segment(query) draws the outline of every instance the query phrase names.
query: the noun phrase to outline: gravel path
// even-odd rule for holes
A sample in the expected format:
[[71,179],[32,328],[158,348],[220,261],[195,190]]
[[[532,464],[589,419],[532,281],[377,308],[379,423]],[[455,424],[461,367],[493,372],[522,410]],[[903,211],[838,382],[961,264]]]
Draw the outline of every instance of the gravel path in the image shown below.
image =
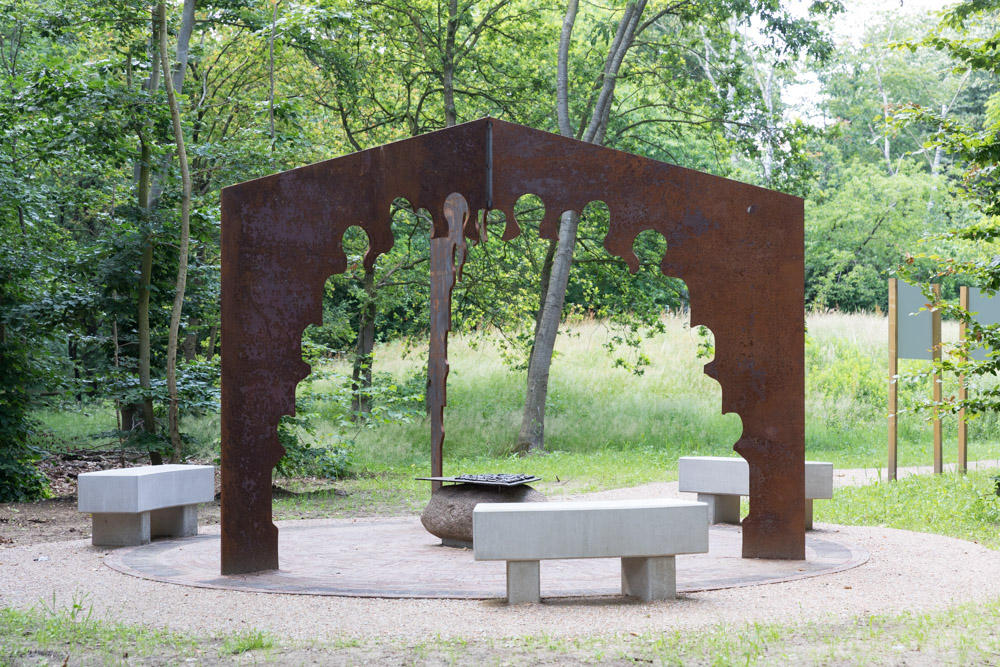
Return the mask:
[[[764,622],[839,621],[858,616],[938,609],[957,603],[1000,598],[1000,553],[963,540],[883,528],[851,527],[817,524],[818,535],[859,546],[872,554],[868,564],[832,575],[778,584],[683,595],[675,601],[642,604],[615,597],[552,600],[539,605],[506,606],[502,601],[399,600],[298,596],[201,589],[165,584],[123,575],[101,564],[107,550],[91,547],[88,539],[21,546],[0,550],[0,606],[26,607],[38,605],[68,607],[75,601],[93,605],[94,617],[144,624],[200,634],[230,632],[248,628],[268,630],[285,637],[304,639],[418,639],[436,636],[475,639],[543,634],[564,637]],[[634,497],[677,494],[676,483],[647,485],[587,495],[591,498]],[[837,478],[845,484],[870,478],[868,474],[854,471]]]

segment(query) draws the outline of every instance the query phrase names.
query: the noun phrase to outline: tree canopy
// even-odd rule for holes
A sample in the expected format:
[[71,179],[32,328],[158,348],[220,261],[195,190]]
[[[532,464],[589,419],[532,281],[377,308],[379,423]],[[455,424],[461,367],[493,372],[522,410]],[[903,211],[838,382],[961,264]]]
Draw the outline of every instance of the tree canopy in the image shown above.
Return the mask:
[[[914,270],[939,273],[951,297],[957,284],[1000,285],[992,252],[982,244],[995,238],[997,130],[995,1],[970,0],[930,19],[900,10],[878,16],[848,38],[836,36],[841,2],[818,0],[805,7],[778,0],[618,0],[601,5],[547,4],[524,0],[177,0],[167,3],[0,0],[0,442],[0,468],[18,491],[0,487],[0,498],[44,492],[31,463],[46,442],[30,415],[41,405],[114,404],[119,424],[107,437],[147,451],[153,459],[184,456],[184,435],[168,427],[171,405],[181,415],[218,409],[219,301],[219,191],[227,185],[482,117],[492,116],[803,196],[807,201],[807,307],[853,310],[886,308],[885,280],[924,234],[938,235],[938,249],[914,260]],[[605,318],[622,331],[609,348],[626,372],[643,372],[642,340],[664,312],[687,307],[684,283],[659,272],[664,240],[652,234],[637,239],[638,276],[601,248],[608,212],[599,202],[562,220],[560,242],[541,240],[536,232],[546,203],[526,195],[516,209],[524,234],[510,244],[486,243],[471,249],[453,300],[455,328],[493,334],[504,346],[513,373],[551,362],[551,346],[562,319],[573,313]],[[306,349],[355,361],[347,409],[354,424],[371,418],[378,389],[373,344],[400,336],[420,341],[428,326],[430,217],[400,199],[392,211],[396,245],[368,272],[360,261],[368,246],[364,234],[353,228],[344,239],[350,268],[326,284],[323,324],[306,330]],[[817,82],[815,113],[799,118],[792,107],[791,85],[804,78]],[[528,447],[542,447],[541,434],[528,435]],[[997,334],[974,328],[987,341]]]

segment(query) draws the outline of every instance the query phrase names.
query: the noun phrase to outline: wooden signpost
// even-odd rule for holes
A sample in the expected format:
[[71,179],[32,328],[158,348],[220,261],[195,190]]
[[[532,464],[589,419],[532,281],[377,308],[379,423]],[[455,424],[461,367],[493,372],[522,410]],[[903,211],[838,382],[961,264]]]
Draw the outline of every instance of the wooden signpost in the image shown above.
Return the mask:
[[[893,481],[897,475],[898,359],[905,358],[941,361],[941,321],[940,312],[927,310],[927,301],[918,287],[890,278],[889,283],[889,370],[890,380],[888,400],[888,478]],[[1000,324],[1000,300],[995,301],[979,289],[962,286],[959,295],[961,308],[974,315],[977,322],[984,326]],[[934,473],[942,473],[942,434],[939,408],[942,398],[942,386],[940,374],[932,375],[934,408],[933,419],[934,447]],[[958,441],[957,466],[959,471],[966,472],[968,463],[968,433],[964,408],[958,412]],[[959,374],[958,400],[965,401],[969,395],[965,375]],[[985,360],[990,351],[978,345],[969,352],[972,359]],[[959,328],[959,340],[965,341],[967,334],[964,321]],[[931,285],[934,295],[940,298],[940,285]]]

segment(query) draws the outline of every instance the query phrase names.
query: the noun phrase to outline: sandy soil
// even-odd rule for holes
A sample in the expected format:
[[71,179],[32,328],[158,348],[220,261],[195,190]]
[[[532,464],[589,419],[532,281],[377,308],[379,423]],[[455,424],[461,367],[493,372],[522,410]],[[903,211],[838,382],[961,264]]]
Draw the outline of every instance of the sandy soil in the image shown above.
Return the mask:
[[[640,604],[621,598],[562,599],[508,609],[501,601],[399,600],[297,596],[199,589],[154,582],[124,575],[101,565],[108,550],[91,546],[88,539],[73,539],[89,535],[85,516],[77,515],[73,498],[38,503],[0,506],[0,530],[9,543],[0,547],[0,606],[27,607],[41,603],[66,606],[83,597],[93,606],[95,616],[201,634],[237,631],[249,627],[274,631],[278,636],[305,639],[387,639],[413,640],[433,636],[481,639],[543,634],[555,637],[586,636],[595,633],[624,633],[757,622],[818,621],[836,623],[871,614],[938,609],[957,603],[1000,597],[1000,554],[969,542],[945,537],[881,528],[847,527],[818,524],[819,534],[866,549],[872,557],[864,566],[841,573],[786,583],[685,595],[675,601]],[[588,494],[590,498],[679,496],[674,482]],[[839,471],[838,485],[870,480],[873,471]],[[212,509],[203,524],[212,523]]]
[[674,601],[639,604],[619,597],[551,600],[542,604],[508,608],[502,601],[400,600],[296,596],[201,589],[165,584],[123,575],[101,564],[108,550],[92,547],[87,540],[41,543],[0,549],[0,606],[29,607],[42,601],[62,607],[82,598],[93,605],[95,616],[202,634],[226,632],[249,627],[269,630],[283,637],[303,639],[458,637],[476,639],[541,634],[557,637],[587,636],[599,628],[600,633],[624,633],[757,622],[846,621],[855,616],[941,608],[959,602],[993,599],[1000,596],[1000,553],[958,539],[880,528],[817,526],[831,538],[865,548],[872,558],[862,567],[835,574],[780,584],[688,594]]

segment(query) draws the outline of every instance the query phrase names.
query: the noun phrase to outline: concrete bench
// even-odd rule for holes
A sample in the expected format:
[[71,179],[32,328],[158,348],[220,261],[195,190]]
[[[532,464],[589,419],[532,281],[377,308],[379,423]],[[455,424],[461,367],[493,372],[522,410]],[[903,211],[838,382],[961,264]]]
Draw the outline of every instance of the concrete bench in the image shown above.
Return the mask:
[[149,543],[153,536],[186,537],[196,535],[198,530],[197,504],[214,500],[214,467],[210,465],[162,465],[108,470],[81,474],[78,478],[78,511],[93,514],[92,544],[96,546],[131,546]]
[[477,505],[473,512],[474,556],[475,560],[506,560],[508,604],[540,601],[540,560],[621,557],[622,593],[645,601],[674,598],[676,594],[675,555],[708,552],[708,508],[704,503],[670,499],[528,503],[490,503]]
[[[709,505],[709,523],[740,523],[740,496],[749,496],[749,466],[744,458],[707,456],[703,457],[679,457],[678,462],[679,491],[697,493],[697,500]],[[805,528],[811,531],[813,524],[813,499],[832,499],[833,489],[833,463],[806,461],[805,466]]]

